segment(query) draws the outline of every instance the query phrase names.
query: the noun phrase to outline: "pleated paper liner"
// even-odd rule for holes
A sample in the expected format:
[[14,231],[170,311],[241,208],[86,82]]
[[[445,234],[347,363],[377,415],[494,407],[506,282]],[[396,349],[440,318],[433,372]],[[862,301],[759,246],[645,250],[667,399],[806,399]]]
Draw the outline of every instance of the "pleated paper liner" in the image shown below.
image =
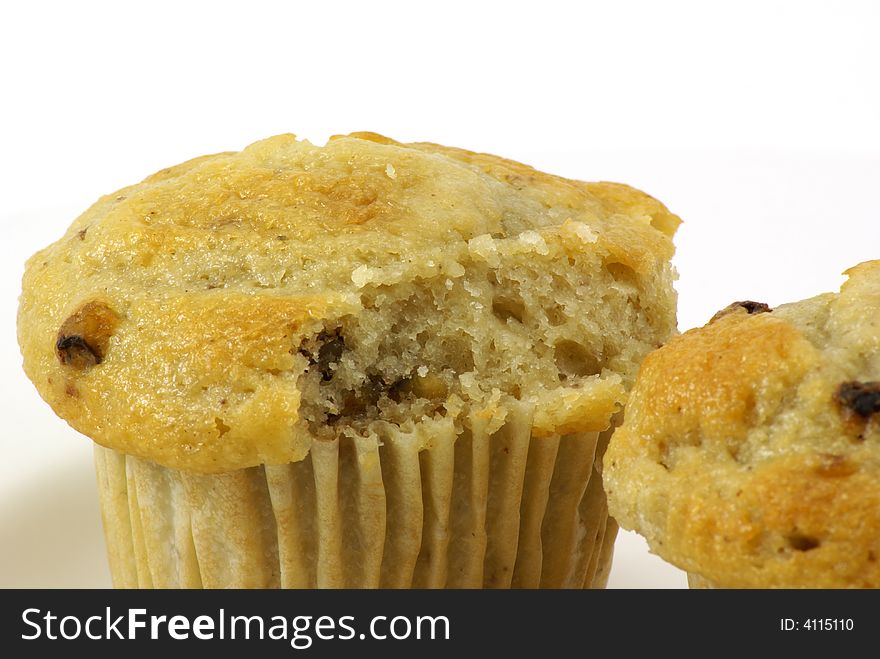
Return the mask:
[[196,588],[248,587],[253,588],[356,588],[604,587],[608,577],[617,525],[608,517],[605,496],[595,462],[598,432],[531,438],[531,408],[519,402],[511,407],[502,425],[470,414],[459,433],[450,417],[423,421],[407,432],[387,423],[374,423],[369,434],[315,442],[305,460],[281,466],[260,466],[212,476],[187,473],[96,446],[96,466],[111,571],[115,587]]

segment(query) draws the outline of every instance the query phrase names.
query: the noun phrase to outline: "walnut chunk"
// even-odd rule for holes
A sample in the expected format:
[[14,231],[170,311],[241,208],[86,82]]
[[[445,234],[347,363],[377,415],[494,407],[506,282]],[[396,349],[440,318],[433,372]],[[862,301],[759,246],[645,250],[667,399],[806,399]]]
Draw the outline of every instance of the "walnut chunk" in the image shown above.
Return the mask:
[[732,313],[739,312],[743,309],[750,315],[772,312],[772,309],[765,303],[746,300],[744,301],[737,301],[732,303],[723,309],[717,312],[709,321],[711,323],[723,317]]
[[447,385],[441,376],[427,373],[424,375],[417,375],[412,380],[412,390],[415,395],[421,398],[437,400],[441,400],[447,397],[448,393]]
[[834,395],[835,399],[841,407],[865,420],[869,418],[875,413],[880,412],[880,382],[869,382],[850,381],[840,384]]
[[299,352],[309,360],[309,367],[316,367],[324,382],[328,382],[333,379],[334,372],[345,350],[345,341],[340,328],[333,331],[322,330],[316,337],[305,340],[299,348]]
[[118,314],[107,304],[101,301],[89,301],[82,305],[64,321],[57,335],[55,343],[55,351],[60,363],[80,371],[85,371],[103,362],[106,357],[111,337],[120,321]]

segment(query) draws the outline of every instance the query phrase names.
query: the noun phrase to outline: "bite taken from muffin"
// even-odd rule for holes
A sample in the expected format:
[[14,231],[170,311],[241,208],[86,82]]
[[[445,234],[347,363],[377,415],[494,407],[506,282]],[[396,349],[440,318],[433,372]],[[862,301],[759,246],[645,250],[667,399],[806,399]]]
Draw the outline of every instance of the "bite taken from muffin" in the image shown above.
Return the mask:
[[402,144],[372,133],[334,137],[322,148],[283,134],[240,151],[196,158],[101,199],[75,221],[62,239],[32,257],[26,268],[19,314],[19,337],[27,374],[56,413],[93,440],[113,583],[123,587],[585,587],[605,585],[617,526],[608,517],[598,462],[644,355],[666,341],[676,328],[671,237],[680,221],[656,200],[624,185],[566,180],[502,158],[426,143]]
[[880,260],[852,267],[840,291],[771,309],[765,304],[738,301],[715,316],[709,324],[675,338],[645,359],[627,407],[625,422],[614,435],[604,459],[604,474],[611,512],[622,526],[644,534],[653,552],[688,572],[692,587],[880,588]]

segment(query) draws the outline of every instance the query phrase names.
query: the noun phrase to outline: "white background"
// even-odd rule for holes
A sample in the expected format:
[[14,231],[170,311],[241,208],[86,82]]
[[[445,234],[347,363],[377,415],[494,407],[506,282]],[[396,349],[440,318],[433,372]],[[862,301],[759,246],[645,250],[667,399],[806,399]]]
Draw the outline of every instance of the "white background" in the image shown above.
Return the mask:
[[[15,336],[15,314],[24,260],[61,235],[73,218],[95,199],[170,164],[204,153],[240,148],[259,138],[290,131],[319,144],[331,134],[370,129],[403,140],[428,140],[504,155],[571,178],[628,182],[658,197],[686,221],[677,237],[681,330],[704,323],[715,310],[738,298],[777,303],[838,288],[844,268],[880,254],[877,207],[880,171],[880,2],[533,2],[353,3],[187,2],[141,3],[6,3],[0,22],[0,223],[0,413],[5,421],[0,440],[0,586],[105,585],[107,578],[87,442],[54,416],[22,374]],[[636,535],[622,536],[611,586],[684,586],[681,573],[649,554]]]

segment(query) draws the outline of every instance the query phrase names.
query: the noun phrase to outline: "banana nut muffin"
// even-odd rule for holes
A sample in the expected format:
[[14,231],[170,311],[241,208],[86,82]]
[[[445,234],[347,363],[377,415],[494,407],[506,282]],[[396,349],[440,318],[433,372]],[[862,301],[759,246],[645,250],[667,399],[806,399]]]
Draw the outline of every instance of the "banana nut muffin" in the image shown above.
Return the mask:
[[605,457],[605,481],[611,511],[621,525],[645,535],[653,552],[690,573],[692,586],[737,587],[880,587],[880,260],[852,267],[839,294],[830,293],[773,309],[754,302],[735,303],[715,316],[707,326],[687,332],[645,358],[627,408],[624,424],[615,433]]
[[242,150],[193,159],[101,199],[76,220],[61,240],[31,257],[25,272],[18,331],[26,372],[56,413],[97,443],[96,460],[112,574],[117,587],[356,586],[603,586],[617,527],[609,519],[596,460],[643,357],[675,332],[671,237],[680,221],[653,198],[624,185],[566,180],[499,157],[426,143],[402,144],[369,132],[333,138],[321,148],[282,134]]

